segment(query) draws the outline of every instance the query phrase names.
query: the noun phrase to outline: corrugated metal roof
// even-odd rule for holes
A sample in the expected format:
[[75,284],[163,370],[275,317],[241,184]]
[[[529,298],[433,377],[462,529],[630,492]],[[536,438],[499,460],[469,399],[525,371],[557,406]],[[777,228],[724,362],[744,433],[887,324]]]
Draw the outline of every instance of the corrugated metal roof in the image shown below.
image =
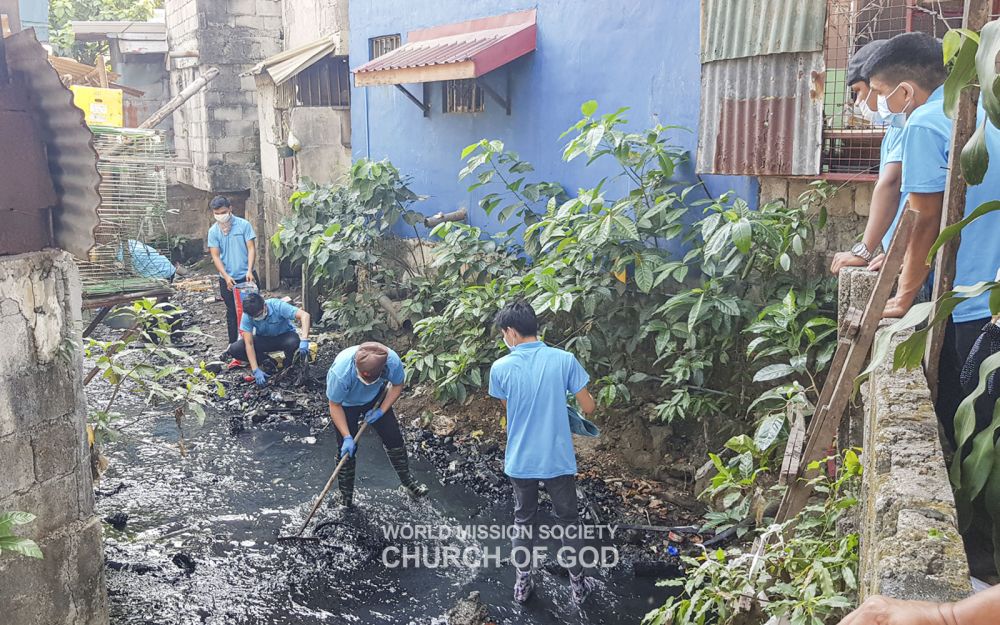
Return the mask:
[[99,193],[100,177],[97,170],[97,156],[92,144],[92,136],[84,121],[84,112],[73,105],[71,92],[62,84],[56,72],[47,60],[48,55],[36,38],[33,31],[29,30],[12,35],[5,40],[7,61],[12,83],[23,85],[29,92],[31,103],[37,113],[39,131],[46,146],[49,168],[59,201],[53,213],[53,228],[56,245],[80,258],[86,258],[94,243],[94,231],[98,224]]
[[[79,85],[100,86],[100,81],[96,71],[96,67],[82,63],[70,58],[53,56],[49,56],[48,60],[60,77],[65,85]],[[108,71],[107,75],[109,82],[109,87],[119,89],[128,94],[140,98],[145,92],[116,83],[121,77],[118,73]]]
[[330,36],[309,43],[294,49],[282,52],[266,59],[258,64],[250,70],[249,74],[258,75],[266,71],[277,86],[307,69],[320,60],[334,53],[336,46],[336,36]]
[[823,99],[825,82],[823,53],[778,54],[713,62],[702,66],[702,101],[697,162],[698,173],[752,175],[815,175],[819,174],[823,119]]
[[827,0],[702,0],[702,40],[701,59],[703,63],[715,61],[781,53],[822,51],[824,42]]
[[[526,11],[442,26],[409,33],[408,43],[353,70],[358,85],[373,84],[390,84],[397,78],[387,74],[394,71],[426,67],[470,64],[461,75],[450,76],[434,75],[430,80],[479,77],[535,49],[536,35],[535,10]],[[420,83],[419,77],[409,73],[398,78]],[[386,74],[384,78],[373,78],[378,73]]]
[[162,21],[71,21],[70,25],[77,41],[98,41],[112,37],[126,37],[130,35],[151,35],[166,42],[166,24]]

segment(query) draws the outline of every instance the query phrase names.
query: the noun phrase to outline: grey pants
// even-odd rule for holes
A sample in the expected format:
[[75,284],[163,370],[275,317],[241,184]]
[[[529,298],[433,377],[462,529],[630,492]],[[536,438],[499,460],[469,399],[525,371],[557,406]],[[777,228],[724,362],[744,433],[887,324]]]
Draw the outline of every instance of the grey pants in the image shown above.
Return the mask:
[[[542,480],[532,479],[510,478],[513,488],[515,504],[514,513],[514,523],[518,531],[512,541],[513,548],[521,552],[515,563],[520,571],[530,571],[532,562],[525,555],[532,552],[538,531],[537,519],[539,483],[543,484],[551,500],[557,524],[565,529],[571,526],[577,526],[578,519],[575,475],[565,475]],[[572,527],[572,538],[562,537],[562,545],[571,554],[578,557],[583,541],[579,539],[579,527]],[[575,561],[568,569],[573,576],[578,576],[582,571],[582,567]]]

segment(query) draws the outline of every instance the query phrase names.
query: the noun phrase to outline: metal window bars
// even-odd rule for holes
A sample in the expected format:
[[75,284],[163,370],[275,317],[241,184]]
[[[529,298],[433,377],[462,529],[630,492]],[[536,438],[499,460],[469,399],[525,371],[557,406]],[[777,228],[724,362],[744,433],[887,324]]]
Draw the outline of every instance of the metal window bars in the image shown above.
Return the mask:
[[98,170],[101,176],[99,218],[94,247],[91,251],[89,260],[78,262],[85,298],[139,292],[164,285],[164,280],[155,276],[153,264],[143,251],[143,258],[133,258],[133,249],[144,250],[146,245],[169,258],[166,222],[168,215],[166,196],[166,169],[171,162],[164,131],[142,130],[92,126],[94,146],[98,154]]
[[485,111],[485,92],[474,79],[460,79],[442,81],[442,109],[443,113],[473,113]]
[[961,27],[963,4],[955,0],[829,0],[825,51],[826,85],[823,97],[824,120],[822,146],[822,173],[827,179],[874,180],[878,174],[881,143],[885,129],[870,124],[853,113],[854,94],[846,83],[847,66],[851,56],[870,41],[889,38],[905,32],[925,32],[940,38],[950,28]]
[[393,34],[375,37],[369,39],[369,60],[374,59],[390,52],[400,47],[401,43],[401,34]]

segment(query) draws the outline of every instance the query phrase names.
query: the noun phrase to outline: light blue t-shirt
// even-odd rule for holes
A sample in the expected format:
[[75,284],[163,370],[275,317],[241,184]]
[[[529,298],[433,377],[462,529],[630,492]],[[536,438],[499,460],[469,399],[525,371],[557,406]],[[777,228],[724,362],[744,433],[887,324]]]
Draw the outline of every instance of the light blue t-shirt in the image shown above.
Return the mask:
[[545,479],[576,473],[577,468],[566,402],[567,394],[576,394],[588,384],[589,376],[573,354],[538,342],[518,344],[509,353],[492,364],[490,374],[489,395],[507,402],[507,442],[504,471],[510,478]]
[[[888,164],[903,162],[903,141],[904,129],[895,127],[889,125],[883,138],[880,153],[880,172],[883,172]],[[896,228],[906,203],[907,194],[901,193],[896,215],[882,240],[882,249],[887,251]]]
[[[955,286],[971,286],[980,282],[996,280],[1000,264],[1000,212],[992,212],[974,221],[962,230],[960,245],[957,253]],[[986,143],[990,158],[989,167],[982,183],[967,188],[965,215],[967,216],[984,203],[1000,200],[1000,130],[986,121]],[[983,319],[991,316],[989,305],[989,292],[962,303],[953,312],[953,320],[958,323]],[[985,120],[985,112],[980,101],[978,122],[981,126]]]
[[[129,239],[126,244],[133,268],[137,274],[145,278],[168,279],[174,276],[176,269],[171,261],[152,248],[137,240]],[[120,248],[117,256],[118,260],[124,262],[124,249]]]
[[906,194],[944,192],[947,182],[949,150],[952,128],[952,120],[945,115],[943,108],[943,87],[938,87],[924,104],[916,108],[907,120],[903,136],[902,179],[901,191]]
[[346,406],[362,406],[374,400],[385,381],[395,385],[402,385],[405,379],[405,372],[401,359],[395,351],[389,349],[386,365],[381,374],[379,381],[370,385],[365,385],[358,377],[358,373],[355,364],[355,354],[360,346],[353,346],[342,351],[338,354],[328,371],[327,380],[327,396],[329,401]]
[[262,320],[256,320],[244,311],[240,323],[240,331],[249,332],[256,336],[276,336],[289,332],[296,332],[293,322],[299,309],[288,303],[276,298],[265,299],[266,317]]
[[248,273],[248,251],[247,242],[256,239],[256,235],[252,226],[248,221],[233,215],[231,219],[233,223],[228,234],[224,236],[219,224],[215,224],[210,227],[208,234],[208,247],[219,249],[222,262],[228,274],[238,283],[243,281]]

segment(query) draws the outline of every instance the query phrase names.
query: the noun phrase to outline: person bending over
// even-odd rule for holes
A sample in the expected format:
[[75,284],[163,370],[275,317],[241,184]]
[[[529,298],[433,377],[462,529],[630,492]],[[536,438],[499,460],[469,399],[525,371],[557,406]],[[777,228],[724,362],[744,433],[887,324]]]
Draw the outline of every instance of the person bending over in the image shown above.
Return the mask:
[[[275,298],[264,300],[259,293],[252,293],[247,295],[243,301],[243,314],[240,323],[241,338],[230,345],[227,351],[230,356],[239,360],[249,362],[255,382],[259,385],[264,385],[269,376],[260,367],[262,356],[273,351],[284,351],[284,366],[289,368],[297,350],[304,357],[308,357],[310,324],[311,320],[309,313],[279,299]],[[297,333],[293,324],[296,319],[300,323],[301,335]]]

